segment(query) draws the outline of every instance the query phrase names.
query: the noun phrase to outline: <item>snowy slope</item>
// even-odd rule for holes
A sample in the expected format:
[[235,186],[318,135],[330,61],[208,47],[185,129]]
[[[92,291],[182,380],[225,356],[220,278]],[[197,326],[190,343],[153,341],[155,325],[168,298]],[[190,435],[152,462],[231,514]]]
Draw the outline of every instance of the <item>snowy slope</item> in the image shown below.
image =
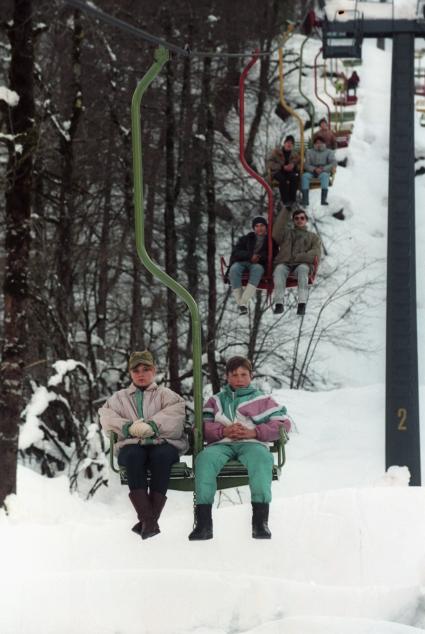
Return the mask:
[[[49,481],[22,467],[19,472],[19,496],[9,500],[10,516],[0,515],[1,598],[0,627],[2,634],[50,634],[169,633],[222,634],[230,632],[350,633],[403,634],[425,626],[424,582],[425,572],[425,489],[407,487],[407,470],[395,467],[390,475],[383,472],[383,428],[380,419],[380,391],[376,386],[312,394],[283,391],[276,396],[290,407],[296,424],[287,449],[288,461],[282,479],[274,485],[270,519],[273,538],[269,543],[251,540],[249,492],[241,488],[242,504],[233,490],[223,497],[214,512],[214,539],[204,543],[186,540],[192,524],[192,495],[170,491],[159,537],[144,542],[129,530],[134,520],[126,492],[112,475],[111,486],[89,503],[69,494],[66,477]],[[360,415],[365,403],[374,403],[367,415]]]

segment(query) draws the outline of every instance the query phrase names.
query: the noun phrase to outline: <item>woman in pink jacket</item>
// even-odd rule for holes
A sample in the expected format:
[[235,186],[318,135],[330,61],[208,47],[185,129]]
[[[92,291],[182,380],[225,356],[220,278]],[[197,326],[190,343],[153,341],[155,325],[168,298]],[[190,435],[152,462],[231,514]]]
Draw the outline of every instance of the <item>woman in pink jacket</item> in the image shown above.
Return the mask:
[[[151,537],[159,533],[158,519],[165,504],[171,467],[188,448],[188,442],[184,431],[185,413],[185,402],[183,398],[168,388],[159,386],[155,383],[156,368],[153,356],[148,350],[141,352],[132,352],[129,361],[129,371],[132,383],[128,388],[116,392],[99,411],[101,426],[107,432],[115,432],[118,436],[116,447],[118,454],[118,463],[126,468],[130,492],[129,497],[136,511],[139,522],[131,529],[145,539]],[[148,492],[148,482],[147,469],[150,473],[150,484]]]

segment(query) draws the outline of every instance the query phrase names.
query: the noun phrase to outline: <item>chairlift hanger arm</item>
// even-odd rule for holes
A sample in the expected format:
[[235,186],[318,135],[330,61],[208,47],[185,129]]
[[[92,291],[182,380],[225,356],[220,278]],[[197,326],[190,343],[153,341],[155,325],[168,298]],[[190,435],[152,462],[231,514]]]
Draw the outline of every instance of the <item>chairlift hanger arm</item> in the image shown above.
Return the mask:
[[239,132],[239,150],[240,160],[244,168],[248,174],[258,181],[266,191],[268,199],[268,251],[267,276],[271,278],[272,270],[273,251],[272,244],[271,229],[273,221],[273,193],[270,185],[247,163],[245,155],[245,112],[244,108],[245,102],[245,80],[250,70],[258,59],[258,49],[253,54],[251,59],[241,73],[239,83],[239,115],[240,119]]

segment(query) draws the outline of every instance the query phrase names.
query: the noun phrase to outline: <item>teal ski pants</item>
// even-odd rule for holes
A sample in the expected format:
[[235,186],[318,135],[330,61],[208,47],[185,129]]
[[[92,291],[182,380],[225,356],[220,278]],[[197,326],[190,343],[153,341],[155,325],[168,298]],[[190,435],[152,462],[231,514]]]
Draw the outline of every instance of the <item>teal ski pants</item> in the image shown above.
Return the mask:
[[213,504],[217,486],[216,478],[222,467],[230,460],[238,460],[247,467],[251,494],[251,502],[260,503],[271,503],[271,492],[273,456],[266,446],[256,442],[237,442],[233,443],[221,443],[210,445],[198,454],[195,464],[195,480],[196,504]]

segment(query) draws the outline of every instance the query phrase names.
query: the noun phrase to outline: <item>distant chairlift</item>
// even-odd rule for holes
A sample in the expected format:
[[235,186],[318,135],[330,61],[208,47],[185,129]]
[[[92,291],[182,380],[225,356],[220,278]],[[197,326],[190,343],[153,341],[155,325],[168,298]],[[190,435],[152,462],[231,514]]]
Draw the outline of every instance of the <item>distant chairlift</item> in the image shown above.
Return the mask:
[[[240,160],[245,170],[263,186],[266,191],[268,198],[268,227],[269,253],[267,267],[266,271],[256,288],[267,291],[268,296],[271,296],[274,288],[273,275],[273,252],[271,235],[273,220],[273,192],[270,184],[251,167],[247,162],[245,156],[245,139],[244,135],[245,125],[245,101],[244,97],[245,93],[245,80],[251,67],[255,64],[259,56],[259,52],[255,51],[252,58],[242,72],[240,77],[239,86],[239,114],[240,118],[239,133],[239,140]],[[229,285],[230,281],[228,275],[228,265],[223,255],[220,260],[222,278],[224,283]],[[309,276],[309,284],[313,284],[317,273],[318,265],[318,260],[316,258]],[[281,100],[283,107],[288,107],[288,105],[282,98],[283,83],[282,82],[282,52],[280,47]],[[297,286],[297,277],[289,275],[286,284],[287,288]],[[245,272],[242,277],[242,285],[247,285],[249,274]],[[289,109],[292,115],[292,109]]]
[[[340,22],[341,27],[336,30],[331,26],[327,17],[325,17],[322,24],[323,46],[323,54],[324,58],[338,58],[361,59],[361,50],[363,38],[363,15],[355,9],[353,10],[344,10],[336,11],[333,22]],[[355,27],[349,31],[344,27],[344,21],[348,19]]]

